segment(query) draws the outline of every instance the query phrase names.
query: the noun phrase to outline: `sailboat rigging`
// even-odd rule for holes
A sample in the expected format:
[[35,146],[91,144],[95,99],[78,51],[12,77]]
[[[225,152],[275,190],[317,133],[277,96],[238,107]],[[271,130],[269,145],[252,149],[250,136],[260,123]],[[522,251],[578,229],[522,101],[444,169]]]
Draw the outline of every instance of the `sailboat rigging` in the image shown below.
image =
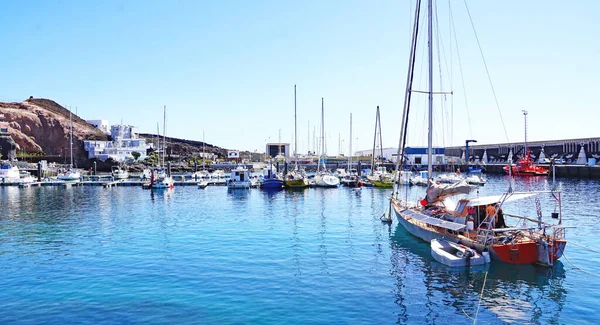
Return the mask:
[[[174,183],[169,171],[165,169],[164,165],[166,152],[166,105],[164,106],[163,121],[163,145],[162,166],[158,166],[155,170],[152,171],[150,182],[150,187],[153,189],[165,189],[174,187]],[[161,160],[159,155],[159,164]],[[160,149],[159,154],[160,156]]]
[[297,145],[297,116],[296,93],[296,85],[294,85],[294,111],[295,131],[294,140],[295,138],[294,152],[295,166],[293,171],[289,173],[285,176],[284,185],[287,188],[306,188],[309,184],[306,176],[303,171],[300,170],[298,166]]
[[[425,241],[442,240],[458,243],[471,248],[481,253],[488,251],[492,258],[506,263],[519,264],[537,263],[544,265],[551,265],[562,256],[566,245],[565,228],[559,224],[562,217],[560,199],[560,192],[550,191],[557,202],[559,225],[553,225],[541,222],[541,212],[538,219],[538,227],[504,228],[496,227],[496,222],[500,217],[501,208],[504,202],[521,199],[542,193],[534,192],[521,193],[513,192],[511,188],[503,195],[460,200],[454,210],[449,209],[441,202],[446,198],[459,194],[468,194],[472,188],[464,181],[450,185],[438,185],[433,182],[432,178],[433,88],[432,0],[428,0],[427,14],[428,18],[428,169],[428,181],[426,197],[417,204],[411,203],[398,197],[398,177],[394,176],[394,187],[387,216],[382,216],[382,221],[391,221],[392,210],[400,225],[413,235]],[[400,140],[395,176],[402,170],[410,107],[419,24],[421,1],[417,0],[410,53],[405,99],[401,125]]]
[[[322,97],[321,121],[321,151],[319,156],[317,176],[316,174],[315,179],[315,186],[320,187],[337,187],[340,183],[339,178],[328,173],[324,162],[325,140],[324,117],[324,100]],[[323,168],[321,168],[321,164],[323,164]]]
[[70,164],[69,168],[62,173],[58,173],[57,177],[59,180],[68,181],[73,181],[80,180],[81,176],[80,172],[74,169],[73,156],[73,133],[72,112],[70,108],[69,110],[70,137],[69,139],[70,149]]

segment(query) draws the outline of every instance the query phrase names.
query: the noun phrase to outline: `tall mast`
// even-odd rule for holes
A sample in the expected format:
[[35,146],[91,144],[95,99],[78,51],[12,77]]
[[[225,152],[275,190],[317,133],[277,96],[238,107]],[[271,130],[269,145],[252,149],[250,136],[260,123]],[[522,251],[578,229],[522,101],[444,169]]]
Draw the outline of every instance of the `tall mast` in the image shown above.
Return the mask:
[[377,125],[378,121],[377,116],[378,118],[378,112],[379,108],[377,105],[376,117],[376,121],[374,135],[374,140],[372,152],[371,167],[371,175],[375,174],[374,173],[375,159],[375,154],[376,150],[375,149],[376,145]]
[[320,164],[323,154],[324,156],[325,150],[325,144],[324,121],[324,100],[322,97],[322,112],[321,131],[321,154],[319,160],[319,166],[320,168]]
[[163,160],[162,164],[164,167],[165,162],[166,150],[166,105],[164,105],[164,109],[163,124]]
[[[414,73],[414,65],[416,57],[415,53],[416,51],[418,39],[418,35],[421,7],[421,0],[417,0],[415,8],[415,16],[413,28],[412,41],[410,51],[408,68],[406,86],[401,126],[401,130],[397,154],[394,182],[393,194],[397,200],[398,196],[398,179],[400,176],[404,160],[404,155],[408,123],[408,117],[410,109],[411,98]],[[391,209],[392,199],[390,202],[388,213],[388,217],[391,218]]]
[[157,165],[159,165],[161,164],[160,157],[160,135],[159,126],[159,122],[157,122],[157,131],[155,139],[156,141],[156,149],[158,154],[157,161]]
[[294,149],[294,156],[296,168],[297,169],[297,125],[297,113],[296,108],[297,110],[296,103],[296,85],[294,85],[294,117],[295,125],[294,138],[295,142]]
[[72,121],[72,114],[71,109],[69,109],[70,115],[70,167],[73,168],[73,138]]
[[350,173],[350,171],[352,164],[352,113],[350,113],[350,133],[349,150],[349,157],[348,170]]
[[202,154],[203,162],[203,170],[205,170],[205,133],[203,130],[203,156]]
[[307,154],[309,154],[310,150],[310,121],[308,121],[307,136]]
[[432,139],[433,125],[433,41],[433,33],[432,4],[432,0],[428,0],[428,46],[429,80],[429,87],[428,94],[429,92],[428,127],[428,177],[431,178],[432,176],[432,161],[433,157],[432,153],[433,149]]
[[524,148],[524,156],[527,155],[528,155],[527,150],[528,150],[527,139],[527,118],[528,112],[525,110],[523,110],[525,125],[525,131]]

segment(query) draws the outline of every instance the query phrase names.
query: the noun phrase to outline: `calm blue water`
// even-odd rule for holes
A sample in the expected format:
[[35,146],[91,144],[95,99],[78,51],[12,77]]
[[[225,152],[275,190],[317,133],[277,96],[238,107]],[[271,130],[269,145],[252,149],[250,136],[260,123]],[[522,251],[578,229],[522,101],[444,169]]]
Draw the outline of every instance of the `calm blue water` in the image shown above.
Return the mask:
[[[495,264],[477,269],[452,270],[431,259],[428,245],[407,234],[401,226],[381,224],[379,218],[387,208],[388,191],[366,188],[357,192],[347,188],[268,193],[257,190],[231,192],[223,187],[209,187],[203,190],[192,187],[180,187],[173,191],[153,192],[136,188],[116,188],[82,187],[69,189],[45,187],[24,189],[0,187],[0,323],[31,324],[56,323],[99,323],[308,324],[366,324],[429,323],[470,324],[476,312],[484,277],[488,273],[478,316],[478,323],[597,323],[600,300],[600,278],[577,269],[564,259],[553,269]],[[563,180],[565,223],[579,227],[568,232],[568,240],[600,250],[596,229],[599,217],[600,185],[596,180]],[[565,255],[573,263],[588,272],[600,273],[600,255],[569,244]],[[497,194],[506,187],[503,176],[490,176],[490,183],[480,190],[480,195]],[[536,215],[531,201],[505,207],[506,212]],[[517,182],[517,188],[544,188],[548,184],[542,179]],[[540,198],[546,215],[555,205],[546,196]],[[407,196],[417,198],[423,189],[411,189]]]

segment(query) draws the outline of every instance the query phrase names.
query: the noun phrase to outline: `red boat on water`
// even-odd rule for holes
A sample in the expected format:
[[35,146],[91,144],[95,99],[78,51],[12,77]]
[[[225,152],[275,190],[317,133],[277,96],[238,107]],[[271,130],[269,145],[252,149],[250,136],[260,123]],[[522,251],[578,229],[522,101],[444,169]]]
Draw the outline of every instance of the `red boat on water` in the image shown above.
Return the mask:
[[[509,170],[513,175],[530,176],[547,176],[550,171],[546,168],[541,166],[537,166],[534,162],[530,157],[530,150],[527,150],[526,154],[519,159],[515,165],[508,166],[504,166],[503,169],[505,173],[509,174]],[[512,167],[512,170],[509,169]]]

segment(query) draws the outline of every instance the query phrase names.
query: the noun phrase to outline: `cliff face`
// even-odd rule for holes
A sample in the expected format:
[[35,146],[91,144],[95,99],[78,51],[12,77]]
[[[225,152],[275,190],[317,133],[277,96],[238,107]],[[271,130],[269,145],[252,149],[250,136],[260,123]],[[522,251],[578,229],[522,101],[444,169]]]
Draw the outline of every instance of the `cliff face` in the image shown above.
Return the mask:
[[[69,155],[70,126],[69,119],[69,111],[52,100],[31,98],[20,103],[0,103],[0,113],[4,114],[4,120],[9,122],[9,133],[17,145],[17,150],[23,150],[29,152],[42,152],[47,155]],[[73,114],[72,118],[73,124],[73,158],[78,165],[86,164],[87,159],[87,153],[83,148],[83,140],[107,140],[107,136],[90,124]]]

